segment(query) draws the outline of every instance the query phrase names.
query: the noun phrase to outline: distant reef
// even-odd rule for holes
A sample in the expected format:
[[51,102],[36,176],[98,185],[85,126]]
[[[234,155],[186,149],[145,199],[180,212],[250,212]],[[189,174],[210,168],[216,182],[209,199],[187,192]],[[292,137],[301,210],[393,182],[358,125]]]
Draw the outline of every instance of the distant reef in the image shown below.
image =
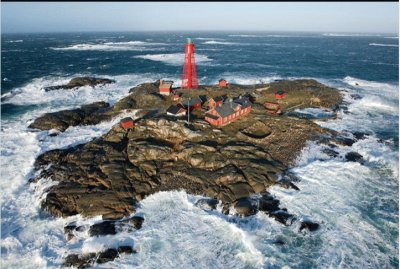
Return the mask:
[[72,89],[85,86],[90,86],[92,87],[100,85],[104,85],[112,83],[115,83],[115,81],[110,79],[103,78],[87,77],[78,77],[71,79],[68,83],[64,85],[60,85],[45,87],[44,89],[45,91],[49,91],[67,89]]

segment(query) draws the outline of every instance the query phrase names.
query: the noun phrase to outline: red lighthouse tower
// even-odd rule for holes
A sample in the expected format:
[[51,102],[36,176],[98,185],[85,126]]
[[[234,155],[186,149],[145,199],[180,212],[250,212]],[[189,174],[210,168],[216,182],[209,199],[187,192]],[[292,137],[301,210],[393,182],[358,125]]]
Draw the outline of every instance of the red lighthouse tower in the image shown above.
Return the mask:
[[190,37],[189,39],[188,37],[187,42],[185,45],[185,55],[183,68],[182,79],[182,89],[186,89],[197,88],[198,86],[198,81],[197,77],[195,61],[194,54],[194,44],[192,43]]

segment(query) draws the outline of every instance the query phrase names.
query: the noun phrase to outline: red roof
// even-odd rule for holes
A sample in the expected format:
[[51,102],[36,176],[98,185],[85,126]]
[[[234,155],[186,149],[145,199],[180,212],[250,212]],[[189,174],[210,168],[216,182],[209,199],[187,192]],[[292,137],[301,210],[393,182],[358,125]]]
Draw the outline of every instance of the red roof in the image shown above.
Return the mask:
[[122,119],[120,122],[120,126],[125,129],[127,129],[131,128],[135,125],[133,119],[130,117],[129,117]]

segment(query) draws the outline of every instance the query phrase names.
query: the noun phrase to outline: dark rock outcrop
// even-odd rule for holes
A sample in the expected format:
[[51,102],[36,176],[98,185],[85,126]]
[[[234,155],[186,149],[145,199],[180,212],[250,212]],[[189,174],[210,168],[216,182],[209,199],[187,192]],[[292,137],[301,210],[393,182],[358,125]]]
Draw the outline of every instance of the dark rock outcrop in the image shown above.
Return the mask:
[[339,156],[339,153],[336,151],[330,148],[325,148],[321,151],[331,157],[334,157],[335,158]]
[[70,267],[72,266],[80,269],[85,268],[91,267],[97,263],[102,264],[113,260],[119,257],[120,254],[125,253],[130,254],[135,252],[131,246],[122,246],[115,249],[113,248],[107,249],[98,253],[76,254],[69,254],[64,260],[63,266]]
[[319,227],[320,225],[318,223],[307,220],[301,222],[301,227],[300,225],[299,231],[303,231],[301,230],[306,229],[310,231],[316,231]]
[[78,77],[71,79],[68,84],[62,85],[45,87],[44,89],[45,91],[49,91],[65,89],[72,89],[85,86],[90,86],[92,87],[100,85],[104,85],[112,83],[115,83],[115,80],[108,79],[104,78],[84,77]]
[[346,137],[340,136],[336,138],[336,142],[342,145],[347,146],[352,146],[356,141],[357,140]]
[[59,111],[57,112],[47,113],[39,117],[32,123],[27,127],[42,130],[46,130],[55,129],[62,132],[66,130],[69,126],[86,125],[92,125],[97,124],[105,120],[109,120],[112,118],[112,114],[110,112],[110,105],[105,102],[96,102],[88,105],[84,105],[77,109]]
[[103,221],[105,222],[98,223],[91,226],[89,230],[89,235],[92,236],[99,236],[112,234],[116,234],[117,232],[115,225],[115,222],[111,221]]
[[362,155],[356,152],[350,152],[346,154],[345,157],[348,161],[354,162],[358,162],[362,164],[364,163],[364,160]]
[[219,203],[217,199],[203,198],[205,199],[200,199],[196,202],[196,206],[200,207],[201,208],[206,211],[215,210],[218,204]]
[[353,132],[353,136],[358,140],[362,140],[366,138],[370,135],[370,133],[357,131],[355,132]]
[[249,198],[241,198],[235,202],[234,206],[237,213],[238,214],[243,217],[253,215],[257,213],[258,209],[257,210],[257,205]]
[[137,230],[141,228],[144,221],[144,218],[140,216],[134,216],[124,220],[107,220],[95,224],[90,226],[85,225],[81,226],[77,226],[75,222],[69,224],[64,227],[64,234],[66,241],[70,241],[71,239],[75,237],[75,233],[79,233],[81,232],[88,231],[89,236],[102,236],[115,234],[122,230],[126,231],[130,231]]

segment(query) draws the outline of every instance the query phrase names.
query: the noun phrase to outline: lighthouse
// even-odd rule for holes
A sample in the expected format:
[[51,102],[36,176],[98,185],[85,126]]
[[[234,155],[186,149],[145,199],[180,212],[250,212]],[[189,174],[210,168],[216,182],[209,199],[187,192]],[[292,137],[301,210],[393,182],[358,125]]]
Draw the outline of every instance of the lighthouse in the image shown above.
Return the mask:
[[189,37],[185,46],[185,53],[183,69],[182,78],[182,89],[188,89],[197,88],[198,86],[198,81],[197,77],[195,61],[194,54],[194,45],[191,40]]

